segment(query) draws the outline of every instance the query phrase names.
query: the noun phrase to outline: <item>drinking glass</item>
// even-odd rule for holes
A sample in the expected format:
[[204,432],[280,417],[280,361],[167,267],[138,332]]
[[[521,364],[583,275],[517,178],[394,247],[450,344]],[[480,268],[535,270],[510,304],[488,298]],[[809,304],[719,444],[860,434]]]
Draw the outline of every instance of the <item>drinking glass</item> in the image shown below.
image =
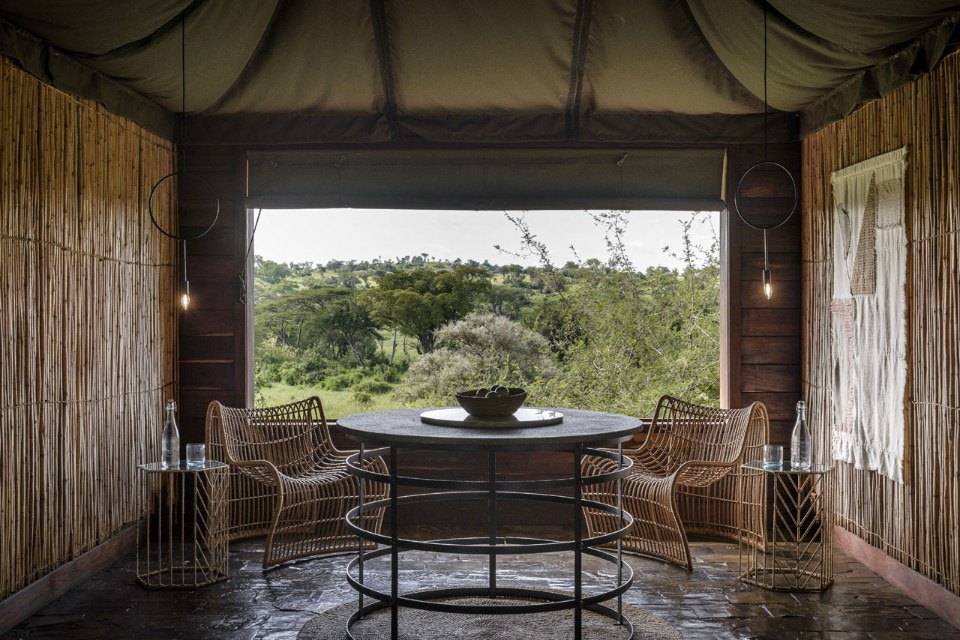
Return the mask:
[[783,462],[783,448],[781,445],[771,444],[766,444],[763,449],[763,465],[765,469],[781,469]]
[[187,468],[202,468],[205,464],[205,443],[190,443],[186,445],[186,450]]

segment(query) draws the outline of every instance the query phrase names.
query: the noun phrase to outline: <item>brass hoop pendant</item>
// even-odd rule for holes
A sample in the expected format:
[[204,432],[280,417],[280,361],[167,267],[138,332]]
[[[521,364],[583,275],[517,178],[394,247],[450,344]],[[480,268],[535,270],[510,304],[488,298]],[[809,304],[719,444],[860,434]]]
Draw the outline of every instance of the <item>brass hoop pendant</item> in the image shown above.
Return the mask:
[[[792,174],[784,165],[773,161],[763,160],[752,165],[742,175],[738,183],[737,189],[734,195],[734,208],[738,216],[745,225],[755,230],[764,231],[775,229],[784,225],[792,216],[796,210],[798,205],[798,190],[796,182]],[[750,222],[746,219],[740,210],[739,203],[739,197],[745,178],[760,167],[773,167],[783,171],[789,177],[793,190],[793,203],[789,212],[782,220],[775,224],[771,225],[757,225]]]
[[[148,210],[151,222],[162,234],[170,238],[181,241],[188,241],[196,240],[204,236],[211,231],[218,221],[220,210],[220,203],[218,195],[212,184],[207,180],[198,174],[194,173],[179,171],[174,171],[162,177],[155,183],[150,192],[148,199]],[[215,204],[214,216],[212,222],[202,231],[196,235],[188,237],[170,233],[159,225],[154,216],[152,204],[154,196],[159,187],[169,180],[180,177],[185,178],[190,178],[200,182],[208,189],[214,200]]]

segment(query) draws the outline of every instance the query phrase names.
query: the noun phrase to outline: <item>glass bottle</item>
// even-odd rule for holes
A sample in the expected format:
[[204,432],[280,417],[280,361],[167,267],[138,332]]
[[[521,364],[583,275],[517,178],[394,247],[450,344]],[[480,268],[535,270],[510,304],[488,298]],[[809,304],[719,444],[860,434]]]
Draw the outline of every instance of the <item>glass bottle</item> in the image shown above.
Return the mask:
[[165,469],[178,469],[180,466],[180,447],[179,434],[175,418],[176,402],[170,398],[166,403],[166,417],[162,433],[161,442],[161,467]]
[[810,469],[812,460],[812,444],[810,432],[806,420],[806,406],[804,401],[797,402],[797,418],[793,429],[791,441],[791,468],[801,470],[806,470]]

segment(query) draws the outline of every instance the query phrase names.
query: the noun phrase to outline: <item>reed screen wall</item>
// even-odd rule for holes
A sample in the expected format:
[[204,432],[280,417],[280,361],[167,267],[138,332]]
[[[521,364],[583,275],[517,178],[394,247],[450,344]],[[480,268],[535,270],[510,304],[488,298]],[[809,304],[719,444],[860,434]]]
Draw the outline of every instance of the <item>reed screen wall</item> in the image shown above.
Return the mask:
[[[804,308],[804,392],[810,404],[810,420],[821,444],[827,447],[831,407],[830,306],[833,273],[831,172],[906,145],[909,149],[905,182],[907,239],[907,332],[906,445],[908,465],[903,486],[870,471],[858,471],[848,464],[838,464],[838,523],[848,530],[953,593],[960,596],[960,382],[960,146],[960,54],[955,53],[941,62],[933,72],[880,100],[869,103],[842,121],[808,137],[803,143],[804,226],[803,230]],[[818,453],[828,457],[828,448]]]
[[[173,145],[87,101],[79,100],[43,84],[0,56],[0,334],[0,600],[113,537],[138,518],[136,464],[156,458],[164,397],[173,397],[177,318],[175,308],[176,244],[153,228],[145,207],[151,186],[174,167]],[[165,229],[176,229],[171,197],[155,201],[156,218]]]

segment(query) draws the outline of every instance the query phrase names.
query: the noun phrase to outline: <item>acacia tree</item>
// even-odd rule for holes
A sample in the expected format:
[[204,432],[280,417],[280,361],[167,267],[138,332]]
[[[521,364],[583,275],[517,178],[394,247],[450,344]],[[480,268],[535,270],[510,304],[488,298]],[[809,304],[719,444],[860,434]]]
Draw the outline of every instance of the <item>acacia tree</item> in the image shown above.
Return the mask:
[[293,272],[288,265],[264,259],[260,256],[255,256],[255,267],[258,277],[271,284],[276,284],[285,278],[290,276]]
[[353,354],[361,368],[365,371],[372,355],[376,350],[379,337],[378,327],[353,291],[335,290],[330,293],[325,303],[314,318],[321,340],[333,350],[338,358],[343,357],[348,353]]
[[464,317],[490,289],[489,272],[483,268],[461,266],[451,270],[440,270],[421,268],[383,274],[378,280],[375,287],[363,292],[361,298],[374,320],[383,326],[395,329],[418,340],[418,352],[422,354],[431,352],[435,345],[435,331],[444,325]]
[[[652,267],[642,274],[635,271],[626,256],[620,239],[626,222],[615,211],[597,215],[597,222],[607,229],[608,263],[592,261],[575,269],[567,265],[566,289],[553,291],[546,302],[541,302],[532,315],[534,326],[550,337],[565,374],[541,381],[536,392],[554,404],[615,411],[643,416],[651,415],[660,395],[668,393],[708,405],[719,402],[719,257],[716,241],[709,247],[693,247],[689,232],[695,217],[684,222],[683,247],[679,256],[684,268]],[[528,233],[528,245],[546,261],[546,248]],[[557,271],[545,268],[546,279]]]
[[265,303],[258,312],[256,322],[256,331],[258,342],[273,339],[276,343],[288,346],[302,352],[307,350],[324,351],[335,358],[353,357],[362,368],[366,368],[370,355],[375,353],[379,336],[377,326],[363,305],[359,303],[356,292],[352,290],[332,288],[316,288],[298,291]]

